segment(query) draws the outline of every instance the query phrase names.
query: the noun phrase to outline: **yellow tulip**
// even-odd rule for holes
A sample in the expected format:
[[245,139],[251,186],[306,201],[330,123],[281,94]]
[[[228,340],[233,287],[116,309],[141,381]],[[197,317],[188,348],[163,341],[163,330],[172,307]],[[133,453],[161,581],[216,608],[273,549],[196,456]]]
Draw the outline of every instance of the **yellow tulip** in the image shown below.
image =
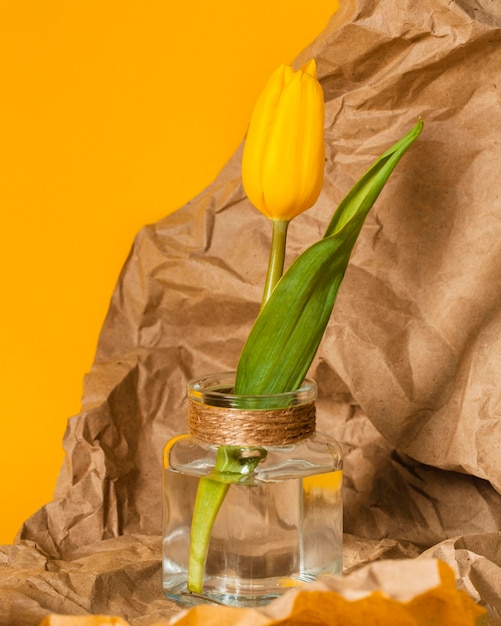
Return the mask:
[[290,66],[282,65],[273,73],[256,103],[251,119],[244,150],[242,165],[243,182],[248,198],[256,208],[272,220],[288,221],[312,206],[318,198],[322,186],[325,156],[324,137],[324,98],[322,88],[316,77],[316,64],[314,58],[296,72]]

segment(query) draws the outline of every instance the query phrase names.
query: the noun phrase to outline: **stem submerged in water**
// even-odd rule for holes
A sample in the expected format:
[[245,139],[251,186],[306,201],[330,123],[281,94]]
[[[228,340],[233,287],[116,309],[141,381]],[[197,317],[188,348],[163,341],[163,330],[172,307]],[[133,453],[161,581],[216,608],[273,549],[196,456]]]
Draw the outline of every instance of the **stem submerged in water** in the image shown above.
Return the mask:
[[259,448],[228,446],[220,446],[217,452],[215,468],[207,477],[202,477],[199,482],[193,515],[190,539],[190,552],[188,570],[188,590],[195,593],[201,593],[203,588],[203,580],[206,558],[212,530],[216,517],[231,484],[243,482],[251,475],[257,465],[267,454],[266,450]]
[[213,525],[218,512],[229,488],[229,483],[223,483],[207,478],[200,478],[193,515],[190,539],[190,552],[188,570],[188,590],[195,593],[202,593],[205,561]]

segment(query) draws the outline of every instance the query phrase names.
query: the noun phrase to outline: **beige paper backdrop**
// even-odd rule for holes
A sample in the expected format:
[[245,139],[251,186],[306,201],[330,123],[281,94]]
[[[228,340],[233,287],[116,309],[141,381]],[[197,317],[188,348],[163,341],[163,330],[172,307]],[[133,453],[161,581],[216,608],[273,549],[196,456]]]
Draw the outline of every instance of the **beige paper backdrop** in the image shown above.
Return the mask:
[[[297,61],[315,56],[326,97],[327,164],[324,188],[317,206],[290,224],[290,258],[320,237],[335,206],[372,162],[422,117],[426,125],[421,136],[401,162],[368,219],[355,250],[328,329],[311,373],[320,384],[319,426],[339,438],[345,450],[345,495],[348,569],[381,557],[441,556],[455,567],[459,581],[473,596],[501,611],[501,421],[501,389],[497,374],[501,369],[501,106],[501,5],[489,0],[380,0],[360,0],[342,5],[324,34]],[[161,519],[161,453],[166,440],[185,429],[185,382],[194,375],[235,368],[244,339],[258,311],[270,237],[270,225],[247,201],[240,181],[240,156],[238,152],[213,185],[174,215],[141,230],[114,293],[91,374],[87,378],[82,413],[70,420],[65,438],[66,458],[54,499],[24,524],[16,546],[1,549],[9,572],[3,579],[11,599],[0,612],[23,606],[28,624],[49,611],[113,612],[141,625],[176,609],[161,598],[159,574]],[[96,589],[89,580],[97,572],[102,587]],[[124,564],[136,573],[124,580]]]

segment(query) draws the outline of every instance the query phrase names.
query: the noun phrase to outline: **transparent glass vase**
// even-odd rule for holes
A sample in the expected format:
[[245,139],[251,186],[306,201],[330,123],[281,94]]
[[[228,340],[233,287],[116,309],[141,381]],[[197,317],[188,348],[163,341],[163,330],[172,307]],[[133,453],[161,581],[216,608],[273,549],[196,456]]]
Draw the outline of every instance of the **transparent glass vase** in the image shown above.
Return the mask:
[[[268,396],[237,396],[232,394],[234,373],[221,373],[191,381],[188,385],[189,407],[210,409],[217,422],[215,441],[207,440],[203,416],[190,421],[191,434],[179,435],[168,442],[164,450],[163,471],[163,589],[166,596],[184,607],[209,602],[234,606],[257,606],[266,604],[290,588],[302,585],[324,576],[340,575],[342,571],[342,457],[340,446],[333,438],[314,431],[314,406],[317,390],[314,381],[306,380],[301,388],[293,392]],[[189,592],[187,584],[191,526],[197,490],[201,477],[219,478],[214,472],[217,450],[222,445],[231,445],[243,464],[250,456],[258,454],[259,460],[251,472],[242,474],[238,481],[230,485],[215,519],[208,548],[201,594]],[[237,423],[241,413],[247,429],[240,439],[233,432],[229,441],[224,425]],[[267,425],[274,426],[274,417],[288,431],[278,439],[287,443],[269,445],[278,435],[267,433]],[[303,422],[298,431],[294,426],[295,412],[309,408],[306,430]],[[257,424],[249,424],[256,415]]]

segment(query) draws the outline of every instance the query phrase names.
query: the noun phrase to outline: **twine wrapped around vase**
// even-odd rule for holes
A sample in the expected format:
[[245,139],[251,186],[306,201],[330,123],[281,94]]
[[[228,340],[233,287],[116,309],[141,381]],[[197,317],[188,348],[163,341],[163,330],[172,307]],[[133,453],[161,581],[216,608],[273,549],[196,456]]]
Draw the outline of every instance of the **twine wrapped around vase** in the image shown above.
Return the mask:
[[203,441],[220,445],[265,446],[281,446],[295,443],[312,435],[315,430],[315,403],[311,402],[278,409],[263,409],[255,410],[239,409],[208,405],[189,400],[189,425],[190,433]]

